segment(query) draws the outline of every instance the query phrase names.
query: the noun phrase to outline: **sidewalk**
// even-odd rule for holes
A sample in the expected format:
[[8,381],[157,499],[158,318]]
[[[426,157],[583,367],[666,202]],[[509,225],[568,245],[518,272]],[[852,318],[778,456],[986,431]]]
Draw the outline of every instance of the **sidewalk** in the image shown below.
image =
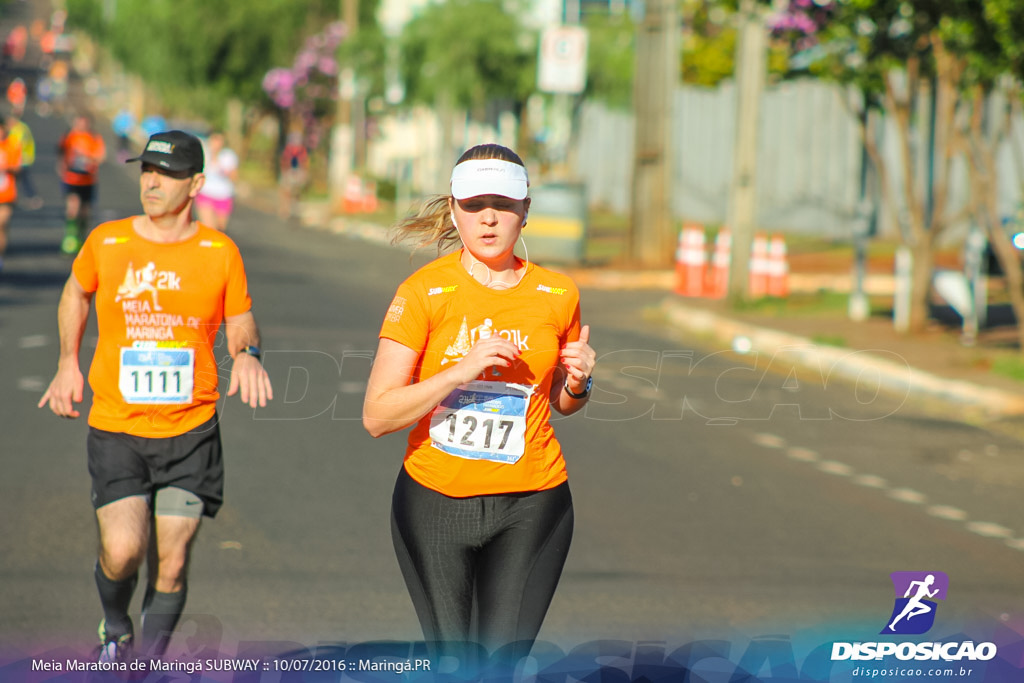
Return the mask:
[[[764,364],[773,359],[820,373],[824,380],[836,377],[859,383],[869,392],[879,388],[895,395],[911,395],[934,405],[938,411],[979,423],[1005,422],[1024,425],[1024,383],[991,371],[995,357],[1015,354],[1015,329],[1010,325],[983,330],[975,347],[961,345],[958,325],[935,322],[922,335],[908,336],[896,333],[890,316],[879,312],[862,322],[851,321],[845,312],[778,314],[763,310],[738,311],[719,301],[679,297],[673,293],[674,275],[671,271],[634,271],[558,267],[572,277],[582,289],[635,289],[650,292],[650,310],[683,334],[731,349],[749,362]],[[387,228],[353,217],[326,217],[311,208],[303,218],[305,226],[383,244],[389,243]],[[836,288],[849,279],[842,273],[796,273],[791,276],[794,289]],[[876,290],[888,287],[886,276],[876,276]]]

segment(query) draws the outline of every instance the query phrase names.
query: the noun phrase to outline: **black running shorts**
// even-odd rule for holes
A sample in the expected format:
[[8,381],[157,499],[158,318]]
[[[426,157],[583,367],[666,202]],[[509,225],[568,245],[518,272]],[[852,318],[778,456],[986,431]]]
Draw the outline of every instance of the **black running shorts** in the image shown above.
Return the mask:
[[83,204],[91,204],[94,202],[96,195],[95,185],[72,185],[67,183],[63,183],[63,187],[65,195],[73,194],[79,197]]
[[146,496],[152,504],[153,494],[161,488],[176,487],[195,494],[204,502],[204,516],[214,517],[222,504],[224,473],[218,418],[215,414],[209,421],[181,435],[164,438],[148,438],[90,428],[87,440],[88,466],[92,481],[92,503],[97,509],[113,501],[132,496]]

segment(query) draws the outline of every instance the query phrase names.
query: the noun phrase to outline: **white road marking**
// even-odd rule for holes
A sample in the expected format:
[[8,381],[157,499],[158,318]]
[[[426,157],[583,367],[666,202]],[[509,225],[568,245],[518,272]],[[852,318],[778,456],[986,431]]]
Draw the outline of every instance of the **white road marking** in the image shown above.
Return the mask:
[[43,347],[49,344],[50,339],[49,335],[42,334],[22,336],[19,340],[19,348],[24,349],[36,348]]
[[344,381],[339,384],[339,389],[342,393],[349,394],[355,394],[364,393],[368,382],[363,381]]
[[943,505],[935,505],[927,508],[927,513],[938,518],[954,521],[962,521],[966,520],[968,516],[966,512],[954,507]]
[[35,392],[44,392],[47,386],[44,378],[36,376],[20,377],[18,383],[18,388],[21,390]]
[[809,449],[798,447],[790,447],[786,452],[788,457],[795,460],[805,462],[816,462],[820,459],[818,453]]
[[884,489],[888,487],[888,483],[884,478],[874,475],[867,474],[869,475],[860,475],[854,478],[853,481],[858,484],[869,488]]
[[902,488],[898,488],[890,491],[889,496],[896,500],[912,504],[923,504],[927,499],[926,495],[912,489]]
[[[854,475],[854,469],[843,462],[829,460],[821,461],[818,453],[810,449],[799,447],[790,447],[785,450],[787,456],[794,460],[814,464],[820,471],[837,476],[851,476],[853,482],[859,485],[888,492],[888,496],[895,500],[911,504],[921,505],[927,503],[927,497],[924,493],[908,488],[889,488],[888,482],[884,478],[871,474]],[[934,517],[950,521],[965,522],[965,526],[969,531],[987,538],[1004,539],[1007,545],[1014,549],[1024,551],[1024,538],[1014,538],[1014,531],[999,524],[988,522],[969,522],[967,512],[958,508],[946,505],[936,504],[927,507],[926,513]],[[771,433],[757,433],[752,438],[753,442],[765,448],[785,448],[785,440]],[[998,457],[998,447],[990,446],[985,448],[985,455],[989,457]],[[973,455],[968,451],[960,451],[958,458],[965,461],[972,459]]]
[[667,398],[658,391],[658,390],[652,387],[643,387],[635,391],[637,397],[651,401],[658,401]]
[[753,438],[754,443],[766,448],[779,449],[785,447],[785,440],[776,435],[768,433],[758,433]]
[[997,524],[988,522],[971,522],[966,525],[968,530],[979,535],[990,538],[1009,538],[1013,536],[1012,530]]
[[840,462],[834,461],[825,461],[818,464],[818,469],[824,472],[838,476],[851,476],[854,471],[850,466]]

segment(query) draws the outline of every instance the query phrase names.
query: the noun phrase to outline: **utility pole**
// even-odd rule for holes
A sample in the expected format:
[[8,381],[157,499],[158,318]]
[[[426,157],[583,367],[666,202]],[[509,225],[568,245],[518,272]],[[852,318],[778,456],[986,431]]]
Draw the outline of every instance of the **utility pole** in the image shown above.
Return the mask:
[[[338,99],[335,124],[331,130],[329,167],[328,171],[329,181],[330,205],[333,210],[341,205],[346,181],[354,169],[354,161],[356,149],[356,136],[353,124],[353,102],[356,96],[355,74],[351,66],[342,66],[339,71],[338,84]],[[358,28],[358,20],[359,0],[340,0],[340,15],[347,28],[346,40],[353,40]]]
[[677,3],[673,0],[649,0],[645,5],[645,13],[637,27],[636,58],[634,80],[635,139],[629,256],[629,260],[635,265],[646,267],[663,267],[671,264],[674,256],[675,238],[671,211],[672,143],[673,102],[677,88],[680,55],[678,47],[679,25]]
[[729,280],[729,297],[734,300],[742,300],[748,296],[749,268],[753,235],[756,228],[757,200],[757,153],[761,98],[764,87],[766,68],[766,38],[764,22],[755,0],[742,0],[739,15],[739,34],[736,62],[737,110],[733,176],[730,189],[727,222],[733,234],[733,248]]

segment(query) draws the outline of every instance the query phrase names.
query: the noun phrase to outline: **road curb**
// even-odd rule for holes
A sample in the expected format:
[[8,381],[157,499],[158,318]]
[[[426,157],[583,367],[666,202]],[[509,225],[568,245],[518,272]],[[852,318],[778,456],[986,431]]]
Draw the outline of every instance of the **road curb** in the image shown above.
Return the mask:
[[981,410],[989,417],[1010,417],[1024,415],[1024,394],[1011,392],[938,376],[915,368],[899,355],[883,349],[871,350],[854,350],[820,344],[809,339],[727,318],[705,310],[688,306],[674,299],[665,299],[659,307],[666,320],[676,328],[690,333],[713,337],[740,352],[765,354],[774,359],[819,371],[824,381],[836,376],[855,383],[863,382],[897,396],[915,395],[938,400],[957,406]]

